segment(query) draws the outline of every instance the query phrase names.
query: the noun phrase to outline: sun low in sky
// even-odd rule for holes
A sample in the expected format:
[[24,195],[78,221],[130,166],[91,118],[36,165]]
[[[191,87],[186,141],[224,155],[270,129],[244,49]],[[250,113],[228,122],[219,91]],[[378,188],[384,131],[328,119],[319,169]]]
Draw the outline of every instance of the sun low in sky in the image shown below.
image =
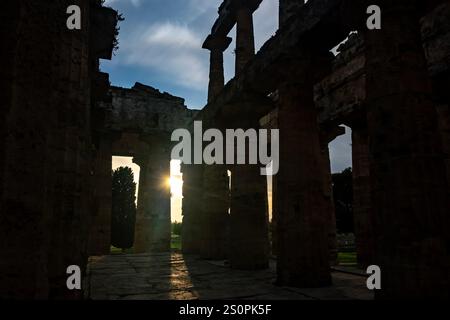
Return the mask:
[[[171,171],[170,176],[167,177],[167,182],[170,186],[171,190],[171,219],[174,223],[175,221],[180,222],[182,221],[182,215],[181,211],[182,203],[182,187],[183,183],[182,179],[182,175],[180,171],[180,161],[176,160],[171,160]],[[140,167],[132,162],[132,157],[122,157],[114,156],[112,159],[112,170],[115,170],[120,167],[129,167],[132,169],[134,176],[134,180],[137,184],[136,191],[136,200],[138,196],[139,183]]]
[[[182,194],[183,182],[180,163],[180,160],[172,160],[170,167],[170,176],[167,177],[167,183],[171,189],[171,222],[182,222]],[[134,176],[134,180],[137,184],[136,189],[136,200],[138,196],[139,184],[140,167],[132,162],[132,157],[124,157],[114,156],[112,159],[112,169],[115,170],[120,167],[129,167],[132,169]],[[269,219],[271,219],[272,207],[272,180],[270,176],[268,178]]]

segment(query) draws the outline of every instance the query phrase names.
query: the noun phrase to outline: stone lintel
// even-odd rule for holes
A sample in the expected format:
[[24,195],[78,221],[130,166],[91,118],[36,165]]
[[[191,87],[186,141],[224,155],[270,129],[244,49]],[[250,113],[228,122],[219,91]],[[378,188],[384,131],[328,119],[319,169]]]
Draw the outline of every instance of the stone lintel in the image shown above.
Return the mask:
[[328,145],[328,143],[329,143],[338,137],[345,134],[347,132],[346,131],[345,127],[339,126],[331,126],[323,127],[323,125],[320,129],[321,142],[322,141]]
[[210,34],[206,39],[203,44],[201,48],[211,50],[217,49],[222,51],[222,52],[226,50],[228,48],[232,41],[232,37],[223,36],[219,36]]
[[219,16],[215,22],[212,28],[212,34],[222,35],[226,35],[229,33],[236,23],[236,13],[240,8],[245,7],[249,8],[253,12],[257,10],[262,1],[263,0],[225,0],[219,8]]

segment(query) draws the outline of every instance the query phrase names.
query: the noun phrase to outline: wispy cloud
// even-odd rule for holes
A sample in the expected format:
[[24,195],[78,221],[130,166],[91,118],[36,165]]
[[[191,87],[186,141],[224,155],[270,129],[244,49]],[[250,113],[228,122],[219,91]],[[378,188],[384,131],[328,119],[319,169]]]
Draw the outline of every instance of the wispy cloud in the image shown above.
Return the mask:
[[110,6],[111,6],[118,3],[130,3],[135,7],[139,7],[141,5],[142,1],[143,0],[105,0],[105,5]]
[[207,87],[208,75],[207,62],[201,50],[202,39],[186,25],[176,24],[169,22],[158,23],[147,26],[144,25],[136,28],[132,35],[128,35],[127,39],[121,40],[121,53],[118,63],[149,68],[161,73],[162,77],[171,79],[173,83],[179,85],[196,90],[203,90]]
[[[148,74],[151,79],[148,84],[158,87],[159,83],[164,83],[164,90],[171,91],[172,85],[176,91],[181,90],[189,102],[189,95],[198,97],[200,94],[206,101],[206,93],[208,85],[209,61],[209,52],[201,48],[202,43],[208,34],[217,16],[217,11],[222,0],[106,0],[106,4],[116,8],[124,15],[125,21],[120,24],[121,29],[119,37],[120,48],[112,62],[105,62],[103,66],[110,66],[111,70],[121,70],[125,76],[112,75],[113,79],[126,77],[130,83],[121,83],[121,85],[133,86],[131,73],[137,69],[143,74]],[[255,14],[255,37],[257,50],[276,31],[278,22],[278,0],[265,0]],[[233,42],[225,55],[225,73],[227,81],[234,76],[234,52],[235,42]],[[195,107],[199,107],[207,102],[196,99]],[[235,39],[235,29],[228,35]],[[144,77],[140,77],[140,81],[145,81]]]

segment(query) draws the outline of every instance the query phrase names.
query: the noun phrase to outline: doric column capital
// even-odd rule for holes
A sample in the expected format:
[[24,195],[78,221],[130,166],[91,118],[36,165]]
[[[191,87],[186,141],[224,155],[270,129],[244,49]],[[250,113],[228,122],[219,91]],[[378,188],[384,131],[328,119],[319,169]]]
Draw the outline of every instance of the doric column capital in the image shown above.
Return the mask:
[[216,50],[223,52],[228,48],[232,41],[232,38],[225,36],[226,37],[211,35],[210,33],[206,39],[203,44],[202,49],[207,49],[211,51]]
[[340,136],[345,134],[346,132],[345,128],[341,126],[335,125],[336,126],[322,127],[320,129],[320,133],[319,131],[320,137],[320,142],[323,147],[328,147],[328,144],[335,139]]
[[263,0],[227,0],[229,1],[224,1],[224,2],[219,9],[219,14],[222,12],[229,12],[234,13],[241,9],[247,9],[251,11],[252,13],[257,10],[262,1]]

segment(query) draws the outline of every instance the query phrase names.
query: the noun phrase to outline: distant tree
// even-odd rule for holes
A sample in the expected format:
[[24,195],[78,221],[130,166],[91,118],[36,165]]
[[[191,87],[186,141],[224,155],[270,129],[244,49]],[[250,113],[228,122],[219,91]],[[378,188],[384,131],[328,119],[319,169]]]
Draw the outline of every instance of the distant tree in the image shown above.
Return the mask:
[[178,222],[173,222],[172,225],[172,233],[175,235],[181,235],[182,225],[182,223]]
[[336,214],[336,220],[337,228],[338,232],[343,233],[349,233],[354,231],[353,214],[353,187],[352,183],[353,181],[351,168],[348,168],[340,173],[336,173],[332,175],[333,187],[333,195]]
[[130,167],[121,167],[113,172],[112,179],[112,209],[111,232],[111,244],[115,247],[124,249],[128,249],[132,247],[134,242],[134,234],[136,215],[135,193],[136,189],[136,184],[134,181],[134,176]]

